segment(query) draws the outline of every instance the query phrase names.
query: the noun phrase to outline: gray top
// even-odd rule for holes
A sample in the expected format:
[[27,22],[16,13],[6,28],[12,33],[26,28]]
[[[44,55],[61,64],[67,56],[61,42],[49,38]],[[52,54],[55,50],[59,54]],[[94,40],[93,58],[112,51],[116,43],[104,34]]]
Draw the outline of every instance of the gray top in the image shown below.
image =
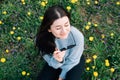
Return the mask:
[[56,45],[59,50],[66,49],[66,51],[63,62],[61,63],[54,59],[52,55],[46,54],[43,56],[44,60],[48,63],[49,66],[51,66],[56,69],[59,68],[63,69],[62,70],[60,75],[58,76],[60,77],[64,79],[65,79],[66,73],[76,65],[79,63],[80,59],[84,49],[84,37],[82,33],[77,29],[75,27],[71,26],[71,30],[67,38],[68,39],[57,39],[56,37],[55,41]]

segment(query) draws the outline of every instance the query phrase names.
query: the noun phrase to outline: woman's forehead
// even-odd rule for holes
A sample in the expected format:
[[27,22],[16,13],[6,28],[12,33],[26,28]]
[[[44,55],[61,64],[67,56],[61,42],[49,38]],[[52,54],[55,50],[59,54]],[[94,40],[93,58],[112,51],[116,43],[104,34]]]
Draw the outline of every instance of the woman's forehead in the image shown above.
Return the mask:
[[63,25],[67,22],[69,22],[69,20],[67,16],[64,16],[64,17],[56,19],[51,26]]

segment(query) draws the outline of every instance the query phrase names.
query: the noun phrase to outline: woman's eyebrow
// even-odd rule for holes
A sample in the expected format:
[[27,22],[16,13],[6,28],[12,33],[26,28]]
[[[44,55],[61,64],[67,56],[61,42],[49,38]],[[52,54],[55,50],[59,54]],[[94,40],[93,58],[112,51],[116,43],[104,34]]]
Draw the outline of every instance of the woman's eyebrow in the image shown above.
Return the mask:
[[56,25],[58,26],[54,26],[57,27],[61,27],[61,25]]
[[67,24],[68,24],[68,20],[67,22],[64,23]]

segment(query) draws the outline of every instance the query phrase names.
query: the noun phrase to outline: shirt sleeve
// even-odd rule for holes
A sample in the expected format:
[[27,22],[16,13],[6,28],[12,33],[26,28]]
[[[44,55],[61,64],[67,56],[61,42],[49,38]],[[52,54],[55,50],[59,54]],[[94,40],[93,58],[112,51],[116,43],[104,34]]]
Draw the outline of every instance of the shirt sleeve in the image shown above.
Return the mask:
[[63,79],[65,79],[65,77],[68,71],[78,64],[82,55],[84,48],[84,38],[82,34],[79,34],[78,38],[77,36],[75,40],[77,41],[77,45],[71,49],[70,48],[69,54],[66,58],[64,62],[65,62],[64,65],[61,66],[62,71],[60,75],[58,76],[61,77]]
[[54,59],[53,56],[49,55],[50,54],[45,54],[43,57],[44,59],[48,64],[50,66],[56,69],[57,69],[63,65],[63,63],[61,63]]

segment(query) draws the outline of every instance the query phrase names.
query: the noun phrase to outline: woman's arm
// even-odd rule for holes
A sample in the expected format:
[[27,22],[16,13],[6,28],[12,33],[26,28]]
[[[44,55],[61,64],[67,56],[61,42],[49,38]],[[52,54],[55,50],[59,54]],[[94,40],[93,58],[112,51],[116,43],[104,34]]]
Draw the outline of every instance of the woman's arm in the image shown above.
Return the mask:
[[74,66],[78,64],[83,53],[84,47],[84,37],[82,33],[81,33],[76,29],[73,30],[73,35],[75,39],[76,45],[76,46],[71,49],[69,49],[68,53],[69,51],[69,53],[67,57],[65,58],[64,65],[61,66],[62,71],[59,77],[64,79],[68,71],[74,67]]
[[51,66],[56,69],[63,65],[64,64],[62,64],[65,53],[65,51],[60,51],[57,49],[58,50],[54,51],[53,55],[51,55],[47,54],[43,56],[43,57],[48,64],[50,66]]

